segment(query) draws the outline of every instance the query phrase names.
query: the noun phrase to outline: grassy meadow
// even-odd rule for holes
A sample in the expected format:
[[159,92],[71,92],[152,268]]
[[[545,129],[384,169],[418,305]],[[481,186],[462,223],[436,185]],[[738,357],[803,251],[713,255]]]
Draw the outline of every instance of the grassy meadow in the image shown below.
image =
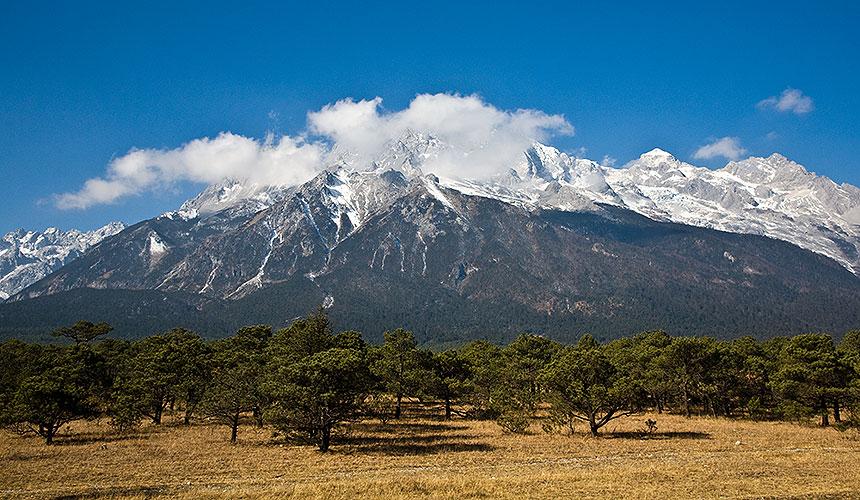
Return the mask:
[[[0,433],[0,498],[245,498],[433,498],[619,498],[642,499],[705,498],[860,498],[860,434],[798,424],[645,414],[610,422],[599,438],[590,437],[582,424],[575,435],[545,434],[536,422],[526,435],[505,434],[494,422],[409,419],[383,424],[375,421],[351,424],[342,430],[329,453],[322,454],[313,446],[291,446],[274,437],[272,428],[242,425],[237,445],[229,445],[229,429],[203,420],[184,427],[178,414],[169,416],[161,426],[147,425],[128,435],[117,435],[104,421],[72,423],[50,447],[39,438]],[[646,436],[641,432],[648,417],[657,421],[657,432]]]

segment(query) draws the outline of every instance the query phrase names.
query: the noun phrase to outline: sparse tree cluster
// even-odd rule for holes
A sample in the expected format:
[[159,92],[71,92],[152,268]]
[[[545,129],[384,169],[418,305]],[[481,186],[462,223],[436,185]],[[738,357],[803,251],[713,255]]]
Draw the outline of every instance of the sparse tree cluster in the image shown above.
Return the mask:
[[594,436],[611,420],[645,410],[738,418],[808,421],[816,417],[821,425],[860,426],[860,331],[851,331],[837,344],[825,334],[807,334],[758,342],[748,336],[728,342],[705,337],[672,337],[659,329],[602,344],[587,334],[570,347],[539,336],[523,334],[504,348],[482,340],[437,353],[421,349],[411,332],[399,329],[385,333],[382,346],[368,345],[357,331],[336,332],[322,309],[278,332],[264,325],[241,328],[234,336],[206,343],[193,332],[179,328],[134,342],[107,339],[91,345],[92,340],[112,330],[109,325],[81,322],[56,333],[75,342],[67,347],[23,343],[15,340],[0,344],[0,425],[17,432],[37,434],[50,445],[63,426],[75,420],[105,417],[118,432],[126,432],[146,421],[158,425],[171,409],[189,425],[198,417],[227,426],[231,442],[237,441],[241,424],[272,425],[282,437],[328,450],[343,424],[373,417],[385,422],[411,417],[414,408],[435,408],[439,417],[493,419],[508,432],[524,432],[537,420],[547,432],[572,432],[580,422]]

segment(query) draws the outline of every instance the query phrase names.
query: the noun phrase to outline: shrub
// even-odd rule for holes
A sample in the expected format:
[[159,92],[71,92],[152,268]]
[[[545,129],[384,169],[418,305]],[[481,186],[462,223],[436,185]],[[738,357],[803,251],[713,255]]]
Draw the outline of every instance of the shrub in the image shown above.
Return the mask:
[[810,420],[815,416],[815,410],[810,407],[794,401],[782,401],[776,408],[777,414],[784,420],[791,421],[800,424],[809,424]]
[[496,423],[500,426],[507,432],[518,434],[524,434],[529,427],[530,421],[528,417],[519,412],[511,412],[502,415],[496,419]]

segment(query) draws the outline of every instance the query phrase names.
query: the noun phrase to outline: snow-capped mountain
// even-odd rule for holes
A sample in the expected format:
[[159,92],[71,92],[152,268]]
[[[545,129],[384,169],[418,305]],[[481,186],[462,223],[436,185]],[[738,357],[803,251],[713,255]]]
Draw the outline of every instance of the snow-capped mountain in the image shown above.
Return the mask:
[[[572,157],[550,146],[534,143],[512,167],[508,173],[497,175],[488,180],[441,179],[441,184],[466,194],[493,198],[527,207],[559,209],[569,211],[594,210],[597,202],[629,209],[658,221],[663,220],[737,233],[762,235],[786,241],[834,259],[856,274],[860,269],[860,188],[847,184],[837,184],[829,178],[816,175],[779,154],[729,163],[718,171],[691,165],[658,148],[648,152],[621,168],[605,167],[591,160]],[[410,134],[396,142],[372,164],[374,169],[393,169],[412,177],[432,172],[432,160],[449,147],[432,136]],[[361,167],[344,161],[338,166],[342,171]]]
[[64,293],[77,304],[93,302],[75,290],[110,289],[112,294],[98,297],[101,306],[118,300],[117,311],[135,302],[117,291],[147,292],[145,306],[130,307],[138,316],[113,319],[133,326],[162,317],[166,328],[170,312],[222,329],[235,327],[231,320],[279,324],[322,303],[360,329],[411,327],[436,340],[478,331],[509,335],[540,324],[557,326],[570,335],[587,331],[609,335],[649,328],[674,328],[677,333],[770,334],[860,327],[860,301],[858,214],[860,190],[818,176],[778,155],[733,162],[718,170],[694,167],[657,148],[621,168],[611,168],[535,143],[506,169],[487,179],[449,178],[435,176],[436,161],[451,159],[452,147],[434,136],[409,133],[372,158],[334,151],[329,168],[300,186],[258,186],[234,180],[210,187],[176,211],[133,225],[11,298],[0,312],[0,320],[13,324],[30,319],[10,319],[12,303]]
[[205,216],[228,210],[232,217],[253,214],[285,198],[291,190],[289,186],[270,186],[244,182],[236,179],[229,179],[222,182],[209,186],[197,196],[183,203],[179,210],[165,214],[165,216],[177,216],[187,219],[193,219],[199,216]]
[[122,222],[112,222],[101,228],[85,233],[75,229],[64,231],[54,228],[49,228],[42,232],[18,230],[5,234],[0,241],[0,300],[4,300],[29,285],[43,278],[53,271],[74,259],[91,247],[105,238],[118,233],[126,227]]
[[[437,185],[471,196],[491,198],[529,210],[550,209],[577,212],[598,210],[599,204],[623,207],[658,221],[669,221],[736,233],[762,235],[782,240],[832,258],[856,274],[860,267],[860,189],[848,184],[838,185],[827,177],[819,176],[780,155],[733,162],[718,170],[692,166],[657,148],[620,168],[605,167],[592,160],[572,157],[552,147],[535,142],[508,171],[483,180],[440,178],[433,175],[433,162],[452,147],[434,136],[411,132],[390,143],[380,155],[371,158],[335,151],[328,171],[302,186],[264,186],[233,179],[211,186],[173,212],[164,213],[159,219],[180,219],[191,223],[191,233],[207,234],[232,229],[247,218],[294,197],[306,200],[318,197],[337,231],[325,245],[331,249],[380,209],[404,193],[418,179],[430,194],[445,201]],[[149,256],[156,259],[177,245],[173,238],[153,231],[146,237]],[[308,217],[305,201],[296,217]],[[65,256],[55,267],[69,261]],[[282,230],[275,240],[284,238]]]
[[[514,186],[515,197],[524,202],[566,210],[588,208],[587,201],[615,205],[635,211],[655,220],[665,220],[737,233],[762,235],[786,241],[832,258],[857,274],[860,269],[860,188],[847,184],[837,184],[827,177],[819,176],[778,154],[765,158],[752,157],[743,161],[733,162],[718,170],[697,167],[680,161],[665,151],[654,149],[621,168],[604,167],[592,161],[572,158],[551,147],[535,144],[510,175],[521,180]],[[490,187],[501,179],[494,179],[490,185],[466,185],[460,180],[445,183],[451,187],[489,196],[497,195]]]
[[731,162],[723,169],[713,170],[684,164],[667,154],[644,155],[626,169],[607,170],[607,180],[625,199],[627,206],[655,218],[664,217],[673,221],[732,232],[763,235],[787,241],[837,260],[855,273],[860,269],[860,189],[848,184],[839,185],[826,177],[819,176],[778,154],[763,158],[752,157],[743,161]]

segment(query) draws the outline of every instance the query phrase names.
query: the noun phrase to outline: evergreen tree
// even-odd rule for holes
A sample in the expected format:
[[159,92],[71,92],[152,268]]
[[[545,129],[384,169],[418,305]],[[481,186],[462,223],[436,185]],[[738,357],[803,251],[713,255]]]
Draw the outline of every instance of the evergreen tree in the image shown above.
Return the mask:
[[135,391],[136,379],[133,364],[136,352],[135,345],[130,342],[113,339],[106,339],[95,345],[95,350],[104,358],[107,369],[108,378],[111,382],[104,398],[106,402],[105,412],[109,418],[108,424],[120,432],[125,432],[140,425],[143,418],[144,406],[139,392]]
[[822,334],[806,334],[793,337],[781,349],[779,368],[772,378],[773,391],[786,403],[794,404],[820,416],[822,426],[829,425],[830,410],[835,402],[844,399],[850,373],[847,366],[842,363],[830,336]]
[[211,347],[211,383],[202,400],[202,411],[204,415],[215,418],[231,428],[231,444],[236,442],[241,415],[246,412],[260,412],[263,405],[263,397],[261,387],[265,373],[265,350],[272,335],[271,327],[261,325],[241,328],[235,336],[213,343]]
[[671,342],[671,337],[661,330],[643,332],[631,338],[624,338],[616,340],[608,344],[605,351],[615,366],[623,373],[627,374],[638,387],[637,393],[642,396],[633,403],[638,407],[652,405],[659,414],[663,412],[666,401],[672,389],[670,378],[666,372],[656,362],[666,348]]
[[736,372],[737,381],[736,396],[739,404],[751,418],[756,419],[763,417],[774,405],[773,394],[769,387],[771,371],[771,366],[776,362],[770,360],[764,347],[749,336],[732,340],[730,347],[730,353],[734,360],[733,368]]
[[679,396],[685,417],[690,418],[692,399],[696,394],[700,384],[703,380],[708,363],[707,359],[709,354],[707,342],[699,338],[693,337],[675,337],[655,361],[657,368],[665,373]]
[[705,411],[715,417],[719,414],[729,417],[734,410],[740,384],[739,376],[741,369],[740,358],[735,356],[728,342],[718,341],[708,337],[701,338],[704,349],[703,355],[700,361],[703,365],[701,378],[698,385],[698,391],[705,406]]
[[471,415],[478,417],[496,417],[495,413],[491,407],[492,396],[498,392],[504,383],[505,364],[502,349],[484,340],[478,340],[465,345],[460,350],[461,355],[469,365],[470,375],[470,389],[468,397],[472,407]]
[[50,333],[55,337],[65,337],[71,339],[76,343],[89,342],[100,336],[105,335],[114,329],[112,326],[104,322],[96,324],[86,321],[80,321],[70,327],[64,327]]
[[50,445],[61,427],[73,421],[98,416],[101,410],[100,401],[93,395],[100,393],[105,380],[105,369],[103,359],[90,348],[84,345],[74,345],[60,352],[46,351],[42,354],[50,356],[47,369],[39,373],[30,374],[23,379],[8,404],[3,410],[2,421],[12,426],[20,433],[33,433],[45,438],[46,444]]
[[633,402],[635,398],[635,385],[612,364],[603,347],[584,346],[580,347],[568,348],[563,351],[542,371],[539,380],[547,390],[547,396],[551,404],[551,412],[557,421],[571,422],[575,419],[588,422],[591,434],[597,437],[599,429],[610,421],[634,413]]
[[201,379],[197,376],[199,365],[204,352],[204,347],[199,336],[188,330],[175,328],[171,331],[158,335],[154,335],[135,343],[136,354],[132,362],[132,377],[128,382],[128,390],[135,394],[140,402],[143,414],[152,419],[153,423],[160,425],[163,413],[171,403],[188,395],[191,390],[198,390],[192,385],[201,383]]
[[12,410],[13,401],[20,386],[26,378],[43,373],[52,368],[62,349],[55,346],[45,346],[37,344],[29,344],[14,339],[0,344],[0,425],[9,425],[13,423],[8,419],[13,415]]
[[550,362],[563,346],[558,343],[539,336],[528,334],[521,334],[510,344],[502,350],[505,364],[505,383],[519,394],[520,399],[527,401],[529,406],[533,407],[537,400],[539,391],[538,384],[538,377],[540,373]]
[[501,382],[491,394],[491,408],[498,414],[497,423],[507,430],[513,432],[525,432],[534,416],[540,396],[539,375],[561,348],[561,344],[536,335],[522,334],[501,351],[502,359]]
[[860,330],[853,330],[855,331],[848,332],[839,343],[837,347],[838,352],[842,357],[844,361],[854,369],[855,373],[860,373]]
[[441,399],[444,403],[446,420],[450,420],[453,410],[451,406],[466,396],[471,389],[470,379],[471,375],[470,365],[460,351],[453,349],[430,355],[428,361],[429,367],[426,371],[423,386],[423,392],[432,397]]
[[402,413],[402,401],[404,396],[416,392],[420,385],[424,374],[420,362],[420,354],[412,332],[397,329],[393,332],[389,331],[383,332],[385,342],[378,351],[378,356],[373,365],[373,372],[383,383],[387,392],[394,396],[396,404],[394,418],[399,419]]
[[289,438],[315,443],[322,452],[328,451],[334,429],[343,423],[360,417],[373,383],[367,346],[358,332],[344,332],[334,336],[327,316],[320,308],[317,313],[295,323],[287,329],[279,331],[272,339],[268,352],[267,378],[263,388],[271,404],[266,413],[268,419]]

